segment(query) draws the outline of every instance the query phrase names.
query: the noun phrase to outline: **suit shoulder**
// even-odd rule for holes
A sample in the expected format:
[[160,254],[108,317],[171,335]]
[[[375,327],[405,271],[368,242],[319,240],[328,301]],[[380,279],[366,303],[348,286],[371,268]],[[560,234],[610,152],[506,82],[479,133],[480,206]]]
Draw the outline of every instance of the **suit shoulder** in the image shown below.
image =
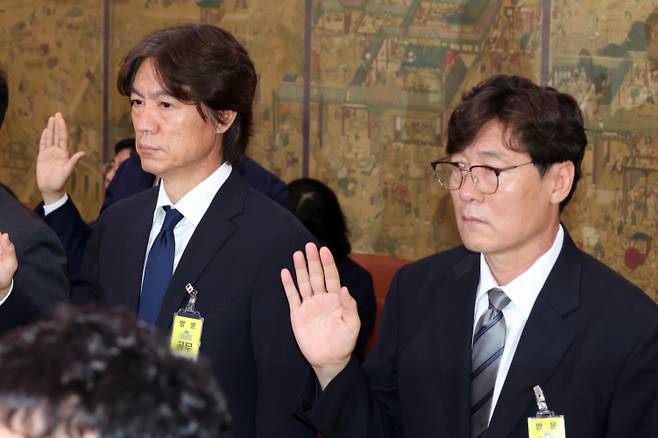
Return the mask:
[[100,217],[105,219],[110,218],[122,217],[123,218],[135,211],[139,211],[143,209],[148,205],[153,204],[157,198],[158,187],[156,186],[115,202],[106,208],[102,213]]
[[25,235],[39,233],[57,240],[56,235],[37,214],[30,210],[6,192],[0,193],[0,209],[2,213],[0,220],[0,231],[5,232],[9,232],[12,239],[16,244],[16,239],[20,239]]
[[477,255],[462,246],[458,246],[444,251],[427,256],[416,261],[403,266],[400,270],[400,274],[415,276],[425,276],[430,273],[445,272],[452,272],[453,269],[466,259],[470,259]]
[[242,215],[245,220],[259,224],[253,231],[267,235],[278,235],[297,232],[305,234],[310,234],[297,218],[293,214],[278,203],[252,187],[248,185],[247,194]]
[[614,312],[632,315],[635,320],[646,318],[655,322],[658,318],[658,305],[640,288],[602,262],[590,255],[583,252],[583,267],[581,280],[585,298],[596,301],[598,308],[607,308]]

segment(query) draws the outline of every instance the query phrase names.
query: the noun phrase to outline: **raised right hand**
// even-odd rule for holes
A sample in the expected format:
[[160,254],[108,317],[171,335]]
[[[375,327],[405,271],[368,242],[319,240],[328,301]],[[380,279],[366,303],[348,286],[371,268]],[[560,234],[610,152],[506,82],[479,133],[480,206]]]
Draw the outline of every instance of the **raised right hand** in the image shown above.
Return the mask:
[[82,151],[77,152],[71,156],[68,149],[68,139],[66,123],[60,112],[49,118],[47,126],[42,132],[40,141],[36,167],[37,184],[45,204],[52,203],[62,198],[65,194],[64,187],[78,161],[86,154]]
[[346,366],[355,347],[360,325],[356,302],[350,295],[346,287],[341,287],[339,275],[331,252],[325,246],[318,251],[314,243],[307,243],[306,248],[306,261],[302,252],[298,251],[293,254],[293,258],[299,292],[296,288],[291,275],[287,269],[282,269],[281,278],[290,308],[293,332],[302,353],[313,368],[323,389]]

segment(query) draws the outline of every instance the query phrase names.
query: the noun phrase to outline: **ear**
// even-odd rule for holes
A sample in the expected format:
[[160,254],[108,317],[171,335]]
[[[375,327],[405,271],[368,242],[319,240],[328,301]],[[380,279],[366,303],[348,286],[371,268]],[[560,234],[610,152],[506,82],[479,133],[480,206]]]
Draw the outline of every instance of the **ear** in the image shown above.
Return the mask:
[[568,195],[574,182],[575,168],[573,162],[569,161],[558,163],[552,165],[549,171],[552,177],[552,188],[550,196],[550,200],[552,204],[560,204]]
[[237,115],[236,111],[225,110],[223,111],[218,111],[217,114],[218,120],[215,127],[216,133],[220,134],[224,134],[232,125]]

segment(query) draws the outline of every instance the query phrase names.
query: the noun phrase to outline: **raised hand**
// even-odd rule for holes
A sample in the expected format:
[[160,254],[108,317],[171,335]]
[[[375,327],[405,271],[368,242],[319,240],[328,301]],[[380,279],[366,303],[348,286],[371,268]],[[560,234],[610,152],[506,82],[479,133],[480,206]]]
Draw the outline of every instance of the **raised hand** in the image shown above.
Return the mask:
[[319,252],[313,243],[307,243],[306,248],[306,261],[301,251],[294,252],[293,258],[299,292],[295,286],[291,274],[286,268],[281,271],[281,278],[290,308],[293,332],[302,353],[313,368],[323,389],[346,366],[355,347],[360,325],[356,302],[350,295],[346,287],[341,287],[339,275],[331,252],[326,247],[322,247]]
[[42,195],[44,203],[48,204],[57,201],[65,195],[64,187],[78,161],[86,154],[82,151],[77,152],[71,156],[68,149],[68,138],[66,124],[62,114],[58,112],[48,120],[47,127],[43,130],[40,140],[36,168],[37,185]]
[[18,263],[14,246],[10,240],[8,234],[4,233],[0,233],[0,299],[3,299],[9,291],[10,285],[11,287],[13,277],[18,267]]

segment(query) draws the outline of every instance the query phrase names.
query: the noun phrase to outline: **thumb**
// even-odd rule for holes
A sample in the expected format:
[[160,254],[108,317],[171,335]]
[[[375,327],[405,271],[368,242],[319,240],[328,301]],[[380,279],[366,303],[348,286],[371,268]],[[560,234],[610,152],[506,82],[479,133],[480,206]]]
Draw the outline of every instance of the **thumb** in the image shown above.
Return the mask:
[[83,151],[79,151],[77,152],[71,156],[66,165],[69,174],[73,169],[77,164],[82,157],[86,155],[87,154]]
[[345,311],[349,314],[356,314],[358,318],[358,313],[356,301],[354,299],[350,294],[347,287],[343,286],[340,291],[340,301],[341,305]]

